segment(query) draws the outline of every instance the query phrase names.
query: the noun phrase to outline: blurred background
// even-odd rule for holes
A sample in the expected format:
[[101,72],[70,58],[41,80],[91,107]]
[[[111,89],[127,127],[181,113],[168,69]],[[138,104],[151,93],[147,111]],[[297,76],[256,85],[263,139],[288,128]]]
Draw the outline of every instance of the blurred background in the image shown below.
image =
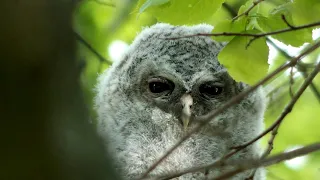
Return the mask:
[[[74,25],[76,33],[80,35],[96,52],[89,48],[84,42],[78,41],[78,51],[79,59],[84,65],[84,70],[81,77],[81,81],[86,95],[86,101],[92,108],[93,89],[96,83],[97,76],[106,69],[114,62],[119,60],[137,34],[144,27],[157,23],[157,19],[147,13],[139,14],[139,10],[125,1],[84,0],[78,4],[74,14],[75,18]],[[291,150],[320,140],[320,131],[318,130],[320,126],[320,97],[309,87],[295,106],[293,110],[285,119],[279,130],[279,132],[274,143],[274,147],[272,154]],[[320,153],[316,152],[309,155],[297,158],[274,165],[268,168],[268,179],[273,180],[289,180],[312,179],[320,179]],[[265,123],[267,127],[274,122],[290,99],[290,69],[265,86],[269,99],[269,105],[265,117]],[[273,39],[274,45],[268,44],[269,48],[269,60],[270,66],[269,70],[273,70],[291,57],[298,55],[307,44],[300,47],[294,47],[286,45],[279,41]],[[216,23],[224,19],[229,19],[233,16],[232,12],[237,12],[241,5],[245,3],[245,0],[227,0],[224,6],[219,9],[213,16],[208,18],[205,22],[214,26]],[[293,79],[292,91],[294,92],[300,86],[304,79],[302,70],[292,69]],[[281,5],[284,1],[268,0],[260,8],[265,8],[260,10],[266,12],[273,8]],[[306,64],[310,64],[310,66],[319,60],[319,50],[303,60]],[[320,77],[319,74],[313,82],[314,88],[320,90]],[[320,38],[320,30],[313,30],[313,39]],[[262,140],[262,146],[266,147],[270,134]],[[94,119],[95,114],[91,110],[91,115]],[[308,66],[304,71],[308,73]]]

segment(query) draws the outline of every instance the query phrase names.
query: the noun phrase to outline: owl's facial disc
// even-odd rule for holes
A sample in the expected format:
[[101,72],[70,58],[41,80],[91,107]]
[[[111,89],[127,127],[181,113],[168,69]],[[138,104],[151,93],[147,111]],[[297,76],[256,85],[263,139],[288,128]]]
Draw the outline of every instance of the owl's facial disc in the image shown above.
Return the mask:
[[181,115],[181,119],[184,129],[185,130],[186,130],[190,121],[192,112],[191,109],[192,111],[191,107],[192,109],[193,100],[192,96],[189,94],[184,94],[181,98],[180,100],[183,108],[182,109]]

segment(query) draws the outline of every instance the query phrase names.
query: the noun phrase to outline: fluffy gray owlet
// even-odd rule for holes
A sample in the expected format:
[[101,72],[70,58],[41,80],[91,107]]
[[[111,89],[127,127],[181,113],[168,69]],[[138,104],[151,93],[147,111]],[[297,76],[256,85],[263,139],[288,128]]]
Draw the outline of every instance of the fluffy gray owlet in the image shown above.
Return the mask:
[[[211,33],[212,26],[202,24],[194,26],[175,26],[161,23],[145,29],[138,35],[120,61],[115,63],[104,73],[100,76],[97,88],[96,107],[98,114],[98,129],[101,136],[105,139],[107,150],[114,158],[117,170],[126,179],[134,179],[138,177],[181,138],[189,130],[198,124],[192,117],[204,115],[222,105],[247,87],[242,83],[235,82],[228,74],[226,70],[217,60],[217,54],[223,48],[222,44],[214,41],[209,37],[200,36],[187,38],[171,39],[167,37],[178,37],[200,33]],[[213,162],[229,151],[230,147],[243,144],[259,134],[263,127],[263,116],[265,108],[265,100],[261,89],[250,95],[240,103],[227,110],[199,132],[195,134],[185,142],[154,170],[149,175],[156,176],[188,168],[205,165]],[[256,158],[261,154],[257,143],[232,157],[234,159]],[[183,180],[198,179],[203,179],[204,175],[200,172],[181,176],[177,179]],[[209,177],[215,177],[226,169],[214,169],[209,172]],[[249,176],[250,172],[246,172],[233,177],[234,180],[242,180]],[[257,170],[255,179],[264,179],[264,170]]]

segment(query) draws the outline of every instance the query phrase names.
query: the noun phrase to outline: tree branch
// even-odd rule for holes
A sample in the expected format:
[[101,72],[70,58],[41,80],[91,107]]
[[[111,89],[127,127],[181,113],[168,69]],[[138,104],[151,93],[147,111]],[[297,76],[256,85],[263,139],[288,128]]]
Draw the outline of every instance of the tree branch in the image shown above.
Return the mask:
[[222,6],[229,12],[227,13],[231,13],[229,14],[233,17],[237,16],[237,12],[235,11],[234,10],[229,4],[225,3],[222,4]]
[[275,138],[278,133],[278,130],[280,126],[280,122],[277,126],[276,125],[272,131],[271,136],[268,142],[268,146],[264,153],[262,154],[261,159],[264,159],[265,158],[270,154],[273,149],[273,145]]
[[162,179],[169,179],[183,175],[188,173],[200,171],[204,169],[209,169],[213,167],[217,167],[217,165],[221,165],[225,164],[225,160],[232,156],[236,153],[242,150],[255,142],[270,132],[273,131],[271,138],[269,141],[269,146],[265,153],[263,154],[261,160],[265,157],[271,152],[272,148],[273,141],[277,133],[279,127],[282,122],[286,116],[286,115],[290,113],[298,99],[300,98],[303,93],[310,84],[320,70],[320,63],[319,63],[314,70],[305,81],[304,83],[285,108],[284,110],[274,123],[267,129],[258,136],[252,140],[240,146],[235,147],[234,146],[232,151],[231,151],[226,155],[222,157],[222,158],[210,165],[202,167],[191,168],[184,171],[165,176],[166,177]]
[[199,33],[180,37],[164,38],[167,39],[172,40],[176,39],[192,37],[199,36],[240,36],[249,37],[253,37],[249,42],[247,46],[248,46],[255,40],[259,38],[268,36],[273,35],[279,34],[287,32],[296,31],[302,29],[313,27],[320,26],[320,22],[316,22],[314,23],[307,24],[305,25],[297,26],[294,28],[289,27],[287,28],[275,31],[263,33],[254,34],[250,33],[244,33],[230,32],[212,33]]
[[319,63],[311,74],[307,77],[305,81],[301,87],[297,92],[292,98],[288,105],[286,106],[284,110],[272,126],[271,126],[262,133],[257,137],[247,143],[235,148],[246,147],[253,143],[271,131],[274,130],[274,136],[276,135],[277,131],[278,128],[286,115],[291,112],[292,109],[296,102],[300,97],[305,90],[311,83],[315,76],[316,76],[320,69],[320,63]]
[[281,153],[265,159],[259,160],[254,160],[247,162],[242,160],[237,162],[232,163],[228,163],[228,165],[235,166],[237,166],[237,168],[222,175],[218,177],[210,179],[213,180],[220,180],[228,178],[233,176],[241,172],[252,169],[262,167],[266,167],[283,161],[295,158],[301,156],[320,150],[320,142],[317,142],[317,143],[294,150],[289,152]]
[[85,40],[84,39],[84,38],[80,36],[77,32],[73,31],[74,34],[77,40],[85,46],[93,53],[95,54],[100,61],[101,62],[108,63],[106,64],[110,65],[113,63],[111,62],[106,59],[99,53]]
[[[311,83],[310,86],[310,88],[316,98],[319,102],[320,104],[320,92],[314,83]],[[300,71],[304,77],[305,78],[308,76],[306,72],[306,66],[305,68],[304,64],[298,64],[298,69],[300,69],[299,73]]]
[[[273,142],[274,139],[277,133],[278,129],[284,118],[288,113],[290,113],[294,106],[297,101],[301,96],[306,89],[319,72],[320,70],[320,63],[318,63],[314,70],[313,70],[307,78],[294,96],[289,103],[285,108],[283,112],[272,126],[268,128],[268,130],[272,129],[273,131],[273,135],[272,135],[270,140],[269,141],[271,145],[263,155],[263,157],[265,157],[270,153],[272,149],[271,149]],[[220,175],[222,176],[219,178],[215,178],[218,179],[223,179],[231,176],[226,176],[227,172],[225,175]],[[242,172],[242,170],[243,169],[239,168],[236,170],[232,171],[232,172],[236,173],[240,173],[237,170],[241,170],[240,172]],[[261,134],[266,134],[267,130]],[[244,144],[247,146],[249,143]]]
[[294,67],[292,67],[290,68],[289,83],[289,93],[292,98],[294,95],[293,91],[294,79],[294,75],[293,71]]
[[[320,46],[320,42],[317,42],[317,43],[311,46],[298,56],[292,59],[290,62],[283,65],[278,68],[254,85],[246,90],[235,96],[228,101],[222,106],[217,109],[212,111],[206,115],[201,116],[197,117],[197,121],[202,122],[202,123],[193,129],[179,141],[171,148],[158,160],[151,166],[147,169],[147,171],[138,179],[143,179],[174,151],[176,149],[193,134],[197,132],[203,127],[206,125],[218,115],[223,112],[230,107],[238,103],[249,94],[255,90],[261,85],[265,83],[271,79],[276,75],[286,69],[290,67],[296,65],[299,60],[308,54],[312,52]],[[272,129],[267,132],[263,132],[266,134],[262,134],[256,138],[242,146],[247,146],[253,143],[272,130]]]
[[[271,39],[267,37],[267,42],[273,46],[275,48],[284,56],[289,59],[290,59],[294,58],[291,56],[286,52],[275,44]],[[320,102],[320,92],[314,84],[315,83],[311,83],[310,86],[310,88],[319,102]],[[237,15],[236,11],[234,11],[230,5],[226,3],[223,3],[223,7],[230,13],[232,17],[235,17]],[[306,69],[305,64],[299,63],[298,66],[298,71],[300,68],[301,72],[305,79],[308,76],[306,72]],[[293,29],[297,27],[291,25],[287,20],[283,14],[282,17],[283,21],[287,24],[287,26]]]
[[234,21],[241,17],[242,16],[248,16],[249,12],[256,6],[260,3],[264,1],[265,0],[256,0],[258,1],[253,1],[253,3],[247,10],[240,14],[236,16],[231,20]]
[[[292,59],[292,56],[291,56],[285,51],[279,47],[269,38],[267,38],[267,42],[275,48],[280,53],[285,57],[289,59]],[[320,92],[317,88],[314,83],[311,83],[310,85],[310,89],[311,89],[314,95],[319,102],[320,104]],[[297,64],[298,70],[301,74],[302,72],[303,77],[306,78],[307,78],[306,65],[303,63],[299,63]]]
[[296,27],[290,24],[287,20],[285,16],[285,15],[282,14],[281,17],[283,21],[284,21],[286,25],[292,29],[295,29]]

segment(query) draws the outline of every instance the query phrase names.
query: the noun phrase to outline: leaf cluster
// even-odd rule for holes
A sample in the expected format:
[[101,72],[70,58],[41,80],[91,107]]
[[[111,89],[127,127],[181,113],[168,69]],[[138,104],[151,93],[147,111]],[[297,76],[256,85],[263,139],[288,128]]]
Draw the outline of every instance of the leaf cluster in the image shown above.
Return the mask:
[[[224,0],[165,0],[140,0],[137,6],[139,13],[147,13],[155,17],[158,21],[178,25],[189,25],[201,23],[208,23],[214,26],[212,33],[212,38],[217,41],[229,42],[227,46],[223,49],[218,58],[221,63],[226,67],[231,75],[235,80],[244,82],[250,84],[254,84],[268,73],[269,64],[268,59],[269,49],[266,42],[266,38],[261,38],[252,44],[251,41],[256,37],[240,36],[247,33],[258,34],[272,32],[303,25],[320,21],[320,17],[316,16],[320,11],[320,1],[316,0],[309,0],[281,1],[277,3],[266,0],[249,0],[240,6],[236,17],[231,17],[216,19],[214,20],[210,19],[220,13],[219,9],[223,8]],[[276,34],[270,37],[291,46],[298,47],[306,43],[312,42],[312,28],[305,28],[297,30]],[[239,36],[216,36],[213,34],[220,34],[222,33],[240,33]]]

